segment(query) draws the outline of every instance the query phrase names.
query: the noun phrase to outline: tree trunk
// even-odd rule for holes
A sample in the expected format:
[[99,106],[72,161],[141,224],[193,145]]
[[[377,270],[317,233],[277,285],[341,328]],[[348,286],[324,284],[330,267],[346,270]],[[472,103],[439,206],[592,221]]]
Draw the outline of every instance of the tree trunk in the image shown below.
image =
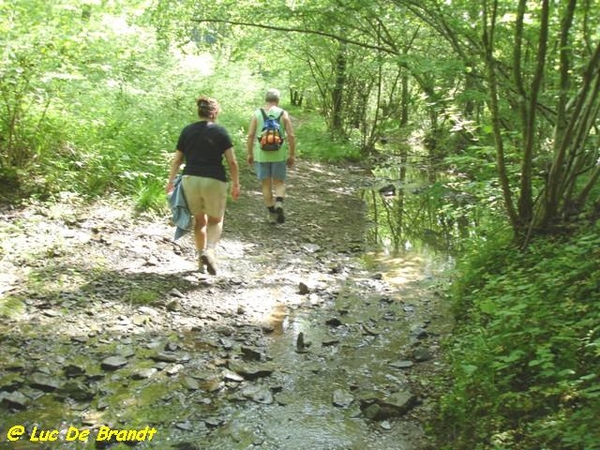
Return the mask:
[[497,166],[498,174],[503,194],[505,206],[513,230],[518,231],[521,227],[520,221],[514,206],[510,184],[508,177],[504,151],[504,146],[498,100],[498,85],[496,73],[496,63],[493,56],[495,43],[495,29],[497,17],[498,0],[493,0],[490,12],[490,4],[486,1],[484,5],[483,24],[484,29],[483,38],[483,44],[485,49],[487,76],[490,91],[489,102],[497,158]]
[[343,94],[346,82],[346,66],[345,45],[342,44],[336,59],[335,68],[335,83],[332,92],[332,131],[339,133],[343,131]]

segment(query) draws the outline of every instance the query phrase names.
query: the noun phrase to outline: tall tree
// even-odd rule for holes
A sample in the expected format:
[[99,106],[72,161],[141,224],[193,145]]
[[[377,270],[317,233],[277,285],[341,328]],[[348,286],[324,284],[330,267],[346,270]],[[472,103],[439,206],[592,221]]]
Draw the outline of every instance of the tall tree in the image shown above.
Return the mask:
[[[597,141],[598,130],[600,59],[598,35],[590,24],[590,18],[600,14],[600,5],[596,2],[571,0],[557,3],[544,0],[538,4],[521,0],[516,3],[497,0],[483,0],[479,6],[477,15],[472,2],[452,2],[396,0],[398,4],[404,5],[451,45],[457,58],[462,59],[471,70],[482,93],[486,93],[496,150],[496,160],[507,212],[512,227],[523,242],[533,233],[550,231],[572,215],[582,212],[595,189],[600,175],[597,163],[599,155]],[[509,161],[518,158],[517,180],[513,175]]]

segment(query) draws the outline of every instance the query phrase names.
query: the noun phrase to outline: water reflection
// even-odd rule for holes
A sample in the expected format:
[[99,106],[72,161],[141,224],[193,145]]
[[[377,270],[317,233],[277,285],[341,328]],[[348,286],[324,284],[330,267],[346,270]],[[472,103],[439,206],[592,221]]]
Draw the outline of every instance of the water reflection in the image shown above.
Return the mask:
[[405,251],[414,250],[421,253],[429,250],[442,253],[452,253],[456,251],[462,238],[470,236],[478,223],[474,199],[468,194],[457,189],[458,183],[451,175],[438,173],[435,177],[429,167],[408,162],[398,161],[372,170],[374,178],[372,185],[361,190],[361,197],[368,207],[368,214],[371,225],[367,231],[366,239],[370,246],[393,254]]

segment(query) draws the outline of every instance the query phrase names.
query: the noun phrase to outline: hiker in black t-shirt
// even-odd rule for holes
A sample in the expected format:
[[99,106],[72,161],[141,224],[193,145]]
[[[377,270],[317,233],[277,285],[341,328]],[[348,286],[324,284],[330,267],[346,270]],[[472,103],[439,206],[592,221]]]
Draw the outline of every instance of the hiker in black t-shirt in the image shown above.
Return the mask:
[[173,190],[173,181],[184,161],[182,185],[188,208],[194,217],[194,238],[199,257],[198,262],[201,273],[206,268],[210,274],[215,274],[217,270],[215,252],[216,246],[221,236],[227,196],[227,177],[223,162],[223,155],[227,161],[232,182],[231,193],[234,200],[239,197],[240,191],[238,166],[231,139],[225,128],[215,123],[219,110],[219,106],[216,100],[201,96],[197,101],[199,120],[185,127],[180,135],[172,163],[166,192]]

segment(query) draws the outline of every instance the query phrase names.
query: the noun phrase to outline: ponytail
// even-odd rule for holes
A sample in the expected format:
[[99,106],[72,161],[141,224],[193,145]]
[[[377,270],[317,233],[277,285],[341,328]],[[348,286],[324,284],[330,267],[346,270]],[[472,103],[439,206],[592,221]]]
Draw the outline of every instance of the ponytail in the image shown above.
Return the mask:
[[211,120],[215,119],[219,111],[219,107],[218,102],[214,99],[203,96],[198,98],[196,102],[198,110],[198,116],[201,118],[205,118]]

